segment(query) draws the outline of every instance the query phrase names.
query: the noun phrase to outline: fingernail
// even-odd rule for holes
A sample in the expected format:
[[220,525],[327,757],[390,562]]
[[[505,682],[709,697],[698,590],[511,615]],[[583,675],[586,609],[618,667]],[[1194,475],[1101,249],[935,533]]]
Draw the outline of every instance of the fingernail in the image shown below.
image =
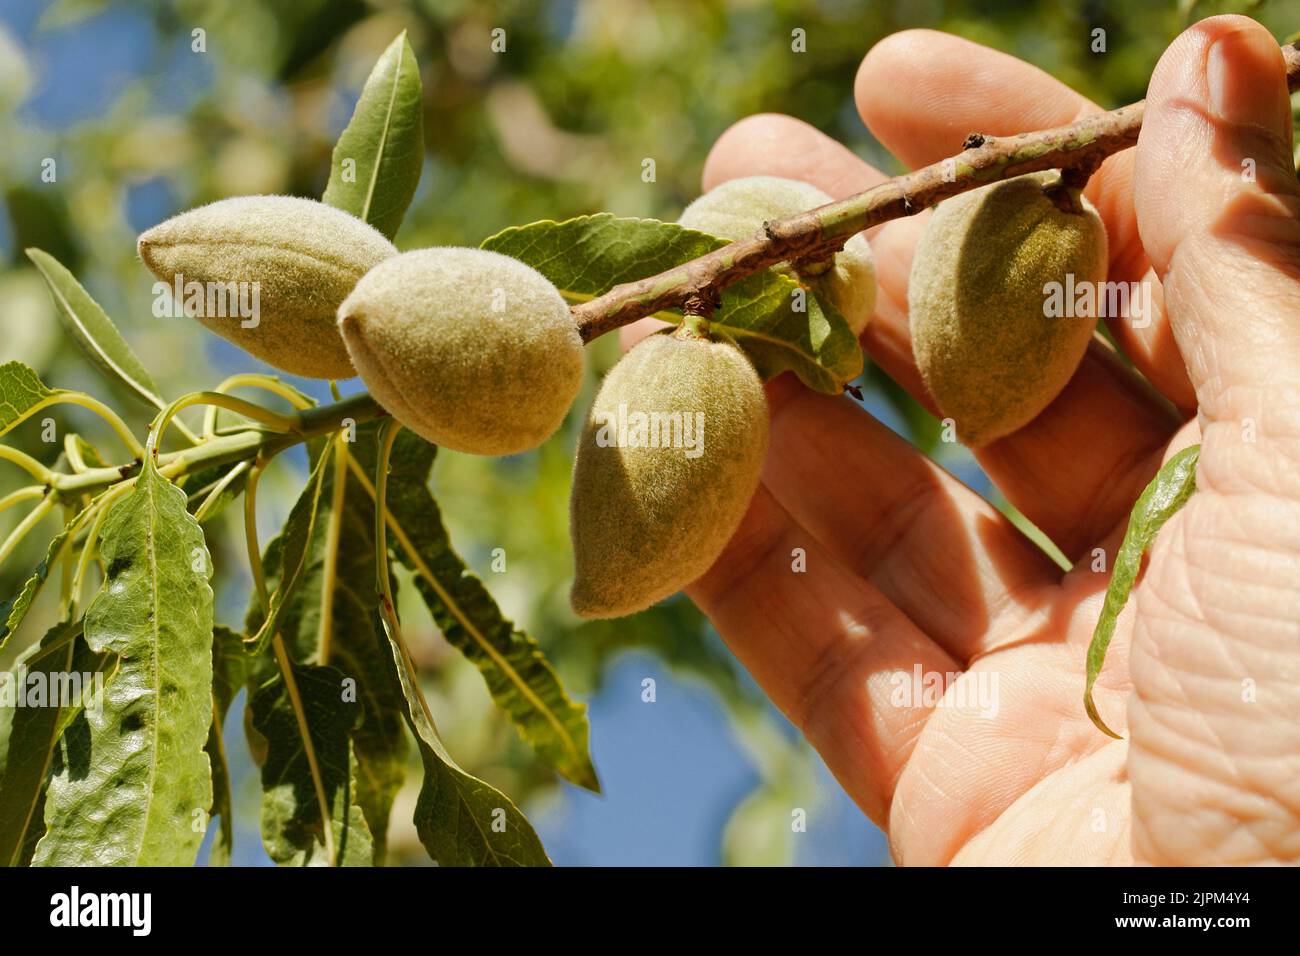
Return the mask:
[[1290,125],[1290,107],[1281,55],[1277,43],[1266,31],[1258,27],[1248,27],[1227,33],[1215,41],[1208,55],[1207,76],[1211,104],[1220,121],[1227,123],[1257,125],[1275,131]]

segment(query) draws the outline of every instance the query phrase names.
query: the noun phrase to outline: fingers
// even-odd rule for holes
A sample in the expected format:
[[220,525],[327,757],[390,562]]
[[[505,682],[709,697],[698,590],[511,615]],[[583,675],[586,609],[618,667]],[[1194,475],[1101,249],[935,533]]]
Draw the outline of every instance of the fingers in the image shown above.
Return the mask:
[[1292,164],[1290,108],[1283,59],[1275,41],[1261,26],[1243,17],[1217,17],[1198,23],[1170,45],[1152,76],[1143,128],[1136,151],[1137,214],[1142,238],[1165,285],[1165,297],[1175,337],[1185,356],[1204,420],[1230,422],[1238,428],[1243,418],[1257,418],[1262,428],[1276,408],[1279,390],[1300,387],[1300,191]]
[[[933,163],[960,151],[964,137],[973,131],[998,136],[1068,124],[1100,108],[1041,70],[1013,57],[950,35],[926,30],[910,30],[890,36],[873,47],[861,64],[854,88],[859,111],[872,132],[887,148],[912,168]],[[1105,221],[1110,244],[1111,282],[1146,283],[1151,298],[1144,313],[1106,317],[1119,345],[1144,375],[1177,406],[1194,408],[1194,394],[1162,313],[1160,290],[1149,270],[1134,217],[1132,195],[1132,150],[1111,156],[1091,179],[1087,192]]]
[[848,400],[791,387],[772,409],[772,447],[791,451],[769,455],[762,480],[800,526],[813,535],[842,566],[868,581],[961,664],[1002,645],[1026,640],[1041,629],[1062,574],[1055,564],[1016,529],[997,509]]
[[[1093,343],[1067,387],[1038,417],[1020,430],[975,452],[980,464],[1013,505],[1049,536],[1071,561],[1080,558],[1126,516],[1134,501],[1159,465],[1159,454],[1180,422],[1123,363],[1101,344]],[[879,365],[933,412],[939,412],[924,388],[912,357],[907,312],[907,282],[916,241],[925,224],[905,220],[893,223],[873,241],[880,282],[876,314],[862,339]]]
[[761,487],[739,530],[712,569],[687,590],[741,661],[778,706],[819,751],[835,776],[871,819],[884,826],[896,782],[935,701],[921,695],[901,696],[899,674],[954,675],[959,666],[872,586],[842,566]]

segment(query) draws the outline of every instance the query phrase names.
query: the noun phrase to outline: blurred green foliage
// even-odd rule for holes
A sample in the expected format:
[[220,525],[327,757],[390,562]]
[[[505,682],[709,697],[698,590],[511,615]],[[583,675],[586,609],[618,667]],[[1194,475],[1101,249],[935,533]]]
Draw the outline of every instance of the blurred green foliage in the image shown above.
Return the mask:
[[[1300,26],[1300,2],[1132,2],[1128,0],[880,0],[553,0],[422,0],[364,3],[359,0],[187,0],[112,4],[98,0],[56,0],[39,13],[31,34],[40,40],[125,10],[148,25],[155,38],[138,70],[114,79],[103,110],[69,124],[51,123],[25,104],[60,79],[0,25],[0,180],[7,261],[0,273],[0,335],[4,359],[25,360],[51,385],[84,388],[127,409],[138,426],[149,414],[106,385],[59,332],[51,304],[22,249],[40,245],[72,269],[114,318],[168,395],[210,386],[240,363],[195,324],[151,317],[151,280],[135,259],[133,205],[143,196],[153,221],[194,205],[237,194],[280,192],[319,197],[328,176],[331,148],[377,55],[405,28],[423,72],[427,153],[423,181],[396,242],[403,249],[439,244],[472,245],[507,226],[600,211],[672,219],[697,193],[709,145],[732,123],[753,112],[785,111],[823,130],[887,172],[900,170],[860,122],[851,97],[855,71],[867,48],[893,31],[917,27],[946,30],[1024,58],[1110,108],[1140,98],[1158,55],[1188,20],[1227,9],[1248,10],[1282,38]],[[568,609],[567,496],[576,421],[538,452],[501,461],[440,454],[434,483],[458,546],[504,607],[544,644],[573,693],[589,695],[615,653],[634,646],[650,649],[678,672],[704,680],[732,705],[740,733],[767,782],[740,807],[724,837],[724,858],[731,863],[787,861],[790,846],[748,834],[766,801],[788,806],[810,783],[808,752],[774,727],[770,713],[698,613],[680,597],[629,620],[579,625]],[[449,748],[466,766],[519,799],[552,783],[492,706],[475,671],[439,641],[419,608],[405,607]],[[231,517],[211,547],[226,576],[217,614],[232,623],[244,601],[239,533]],[[934,421],[882,375],[868,372],[867,382],[919,446],[936,447]],[[302,480],[301,471],[279,464],[263,483],[263,541],[277,530]],[[36,535],[0,573],[0,593],[10,593],[44,548]],[[591,350],[588,390],[616,355],[616,342],[603,340]],[[54,456],[32,426],[13,440],[47,462]],[[78,417],[67,422],[118,455],[97,423]],[[507,573],[490,571],[493,548],[505,548]],[[57,182],[41,182],[41,163],[57,160]],[[793,31],[804,31],[807,53],[792,52]],[[641,178],[646,158],[655,160],[655,182]],[[1093,52],[1095,30],[1104,30],[1105,53]],[[0,494],[17,485],[8,471],[0,475]],[[505,52],[491,50],[497,29],[504,30]],[[205,52],[194,52],[196,28],[204,30]],[[17,520],[11,512],[0,518],[3,533]],[[401,861],[401,834],[393,834],[394,855]]]

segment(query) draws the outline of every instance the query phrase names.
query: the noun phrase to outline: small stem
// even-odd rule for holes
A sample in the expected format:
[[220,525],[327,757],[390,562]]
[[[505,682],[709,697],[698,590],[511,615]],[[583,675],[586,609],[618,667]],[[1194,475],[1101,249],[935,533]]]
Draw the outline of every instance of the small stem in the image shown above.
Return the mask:
[[85,408],[98,414],[114,431],[133,456],[142,458],[144,450],[139,441],[118,414],[107,405],[87,394],[73,391],[58,391],[51,399],[50,404],[70,404]]
[[54,496],[46,495],[42,501],[33,508],[15,528],[0,547],[0,567],[30,530],[34,527],[48,514],[55,504]]
[[326,529],[325,551],[323,561],[318,637],[318,661],[322,666],[329,663],[332,647],[334,586],[337,573],[338,557],[350,453],[342,436],[338,436],[331,443],[333,449],[331,503],[331,509]]
[[144,452],[138,440],[125,423],[111,408],[89,395],[81,392],[68,390],[55,390],[35,404],[29,407],[19,416],[8,424],[0,433],[5,434],[21,423],[31,418],[43,409],[62,404],[68,404],[78,406],[94,412],[107,422],[132,454],[138,457]]
[[74,473],[82,473],[89,470],[77,444],[78,434],[70,432],[65,435],[64,444],[64,453]]
[[[368,393],[360,393],[333,404],[308,408],[291,417],[296,423],[292,431],[270,432],[260,428],[251,428],[228,435],[218,436],[195,446],[157,455],[160,473],[172,480],[217,466],[252,460],[261,455],[269,457],[285,449],[318,436],[338,431],[347,419],[359,424],[387,415]],[[41,482],[52,484],[55,494],[61,500],[99,491],[137,473],[141,465],[138,461],[122,465],[90,469],[79,475],[53,475],[49,482],[42,475]],[[5,446],[0,446],[1,456]]]
[[250,566],[250,571],[261,610],[264,616],[269,614],[269,593],[265,580],[256,526],[256,495],[259,480],[266,463],[259,457],[250,468],[243,497],[244,501],[245,538]]
[[0,498],[0,514],[12,506],[27,500],[44,497],[48,491],[44,486],[36,485],[31,485],[16,490]]
[[43,485],[52,485],[57,475],[35,459],[18,449],[0,444],[0,460],[10,461],[22,468]]
[[277,413],[251,402],[212,391],[202,391],[183,396],[170,403],[157,417],[151,429],[144,451],[145,455],[156,456],[162,437],[175,415],[185,408],[197,405],[215,405],[236,412],[279,432],[292,432],[298,423],[298,418]]
[[[293,672],[293,664],[278,628],[270,637],[276,660],[294,716],[311,776],[321,818],[326,855],[331,865],[337,865],[333,832],[333,821],[299,688]],[[270,599],[265,580],[256,526],[256,492],[259,478],[265,463],[260,458],[252,465],[244,494],[245,536],[251,572],[255,583],[255,591],[264,617],[270,614]]]
[[[234,388],[243,387],[259,389],[283,398],[297,409],[311,407],[311,403],[296,393],[294,389],[271,376],[252,373],[243,373],[230,376],[218,385],[213,391],[224,395]],[[206,409],[204,418],[203,435],[206,440],[215,434],[217,415],[220,407],[214,403]]]
[[202,503],[194,514],[195,520],[202,523],[223,492],[241,475],[251,469],[253,463],[247,460],[239,463],[218,480],[210,486],[211,490],[207,494]]

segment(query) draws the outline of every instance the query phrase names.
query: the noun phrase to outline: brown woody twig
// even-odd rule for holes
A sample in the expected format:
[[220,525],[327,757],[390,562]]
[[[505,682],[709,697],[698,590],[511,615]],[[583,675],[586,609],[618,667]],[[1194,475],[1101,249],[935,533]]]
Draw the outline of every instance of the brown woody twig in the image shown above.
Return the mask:
[[[783,220],[767,221],[762,231],[659,274],[612,288],[606,293],[571,309],[584,342],[663,309],[682,308],[690,301],[715,301],[722,289],[758,271],[785,261],[815,261],[838,251],[853,234],[888,221],[909,216],[950,197],[989,183],[1037,171],[1060,169],[1071,186],[1081,186],[1109,155],[1136,145],[1146,105],[1143,101],[1114,110],[1094,114],[1067,126],[1004,137],[991,137],[972,132],[960,154],[884,182],[856,195]],[[1283,47],[1289,90],[1300,88],[1300,42]]]

